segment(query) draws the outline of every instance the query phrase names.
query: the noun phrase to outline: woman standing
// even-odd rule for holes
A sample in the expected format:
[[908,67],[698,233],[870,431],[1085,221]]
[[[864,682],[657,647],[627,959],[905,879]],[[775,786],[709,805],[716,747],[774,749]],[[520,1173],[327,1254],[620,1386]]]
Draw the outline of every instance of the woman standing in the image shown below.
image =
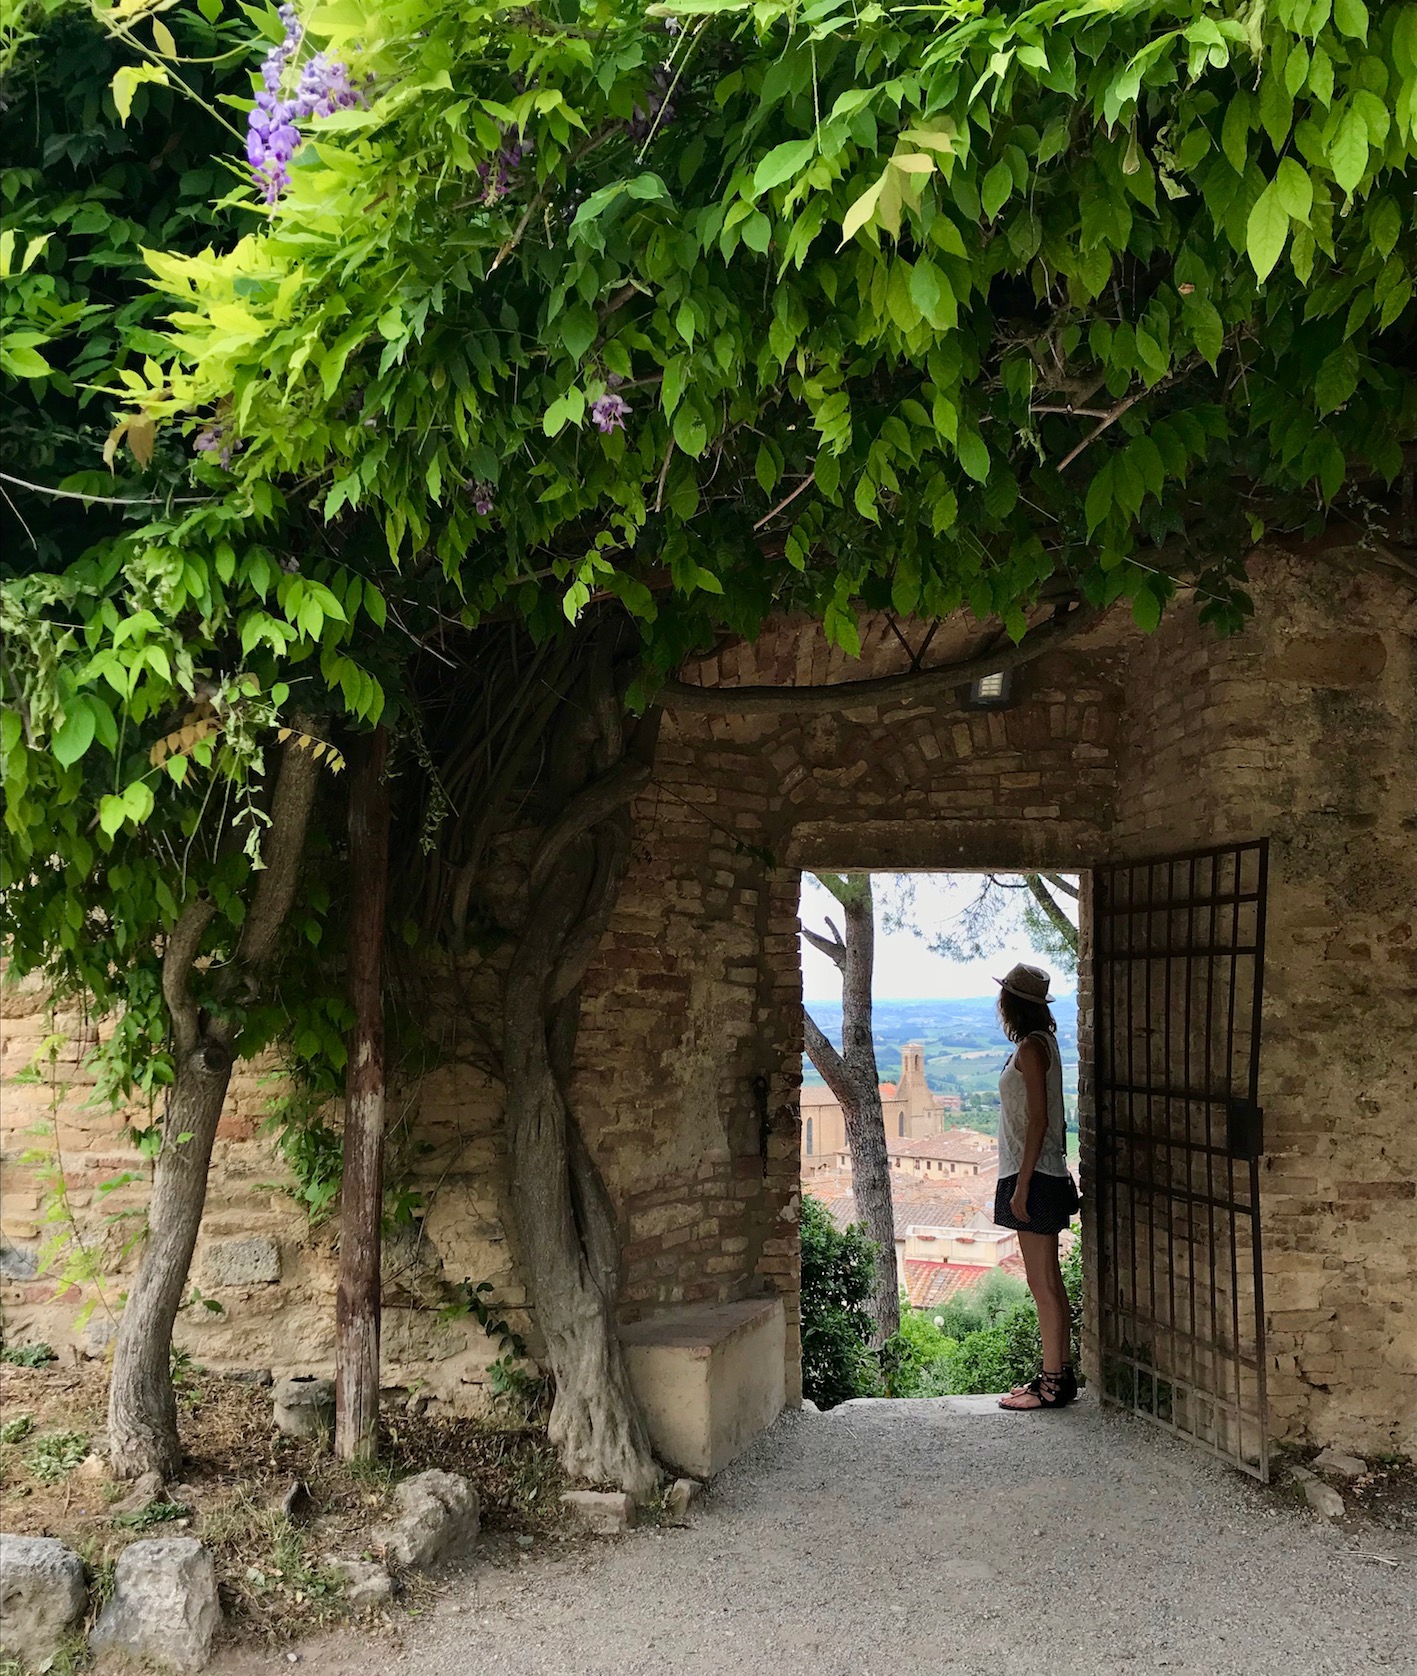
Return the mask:
[[1077,1397],[1077,1381],[1070,1357],[1071,1314],[1059,1264],[1059,1237],[1079,1207],[1079,1198],[1067,1166],[1061,1058],[1049,1001],[1050,976],[1038,967],[1019,963],[1000,981],[999,1017],[1006,1036],[1017,1046],[1000,1079],[999,1176],[993,1222],[1018,1233],[1028,1283],[1037,1307],[1043,1351],[1043,1367],[1037,1378],[1001,1399],[1000,1406],[1012,1410],[1064,1408]]

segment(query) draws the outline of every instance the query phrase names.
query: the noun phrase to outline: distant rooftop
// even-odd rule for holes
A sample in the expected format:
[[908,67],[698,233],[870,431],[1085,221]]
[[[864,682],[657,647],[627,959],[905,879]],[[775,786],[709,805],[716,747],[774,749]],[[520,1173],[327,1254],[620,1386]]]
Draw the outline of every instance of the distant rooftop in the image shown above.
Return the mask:
[[973,1163],[995,1158],[998,1152],[997,1138],[967,1128],[955,1127],[940,1134],[912,1140],[887,1139],[887,1151],[892,1156]]

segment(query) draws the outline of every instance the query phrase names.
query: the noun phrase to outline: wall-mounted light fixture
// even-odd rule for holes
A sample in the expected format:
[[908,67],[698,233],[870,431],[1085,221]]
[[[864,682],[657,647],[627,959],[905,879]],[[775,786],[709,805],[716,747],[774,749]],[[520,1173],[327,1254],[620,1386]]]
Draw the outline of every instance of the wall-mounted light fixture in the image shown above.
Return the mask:
[[1011,701],[1012,683],[1012,670],[1005,669],[980,677],[968,686],[965,702],[969,708],[982,709],[998,709],[1006,707]]

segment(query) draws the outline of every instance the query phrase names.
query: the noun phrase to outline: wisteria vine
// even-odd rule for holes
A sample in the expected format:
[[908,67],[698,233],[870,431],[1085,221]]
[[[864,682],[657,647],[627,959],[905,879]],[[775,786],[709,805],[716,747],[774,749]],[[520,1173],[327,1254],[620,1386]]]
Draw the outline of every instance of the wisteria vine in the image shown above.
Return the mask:
[[351,83],[347,64],[330,60],[324,52],[315,53],[301,68],[293,96],[281,97],[289,66],[299,50],[304,31],[294,4],[282,4],[278,13],[285,32],[282,40],[271,47],[262,64],[262,86],[248,119],[247,152],[255,182],[268,204],[274,204],[289,183],[289,165],[303,138],[295,123],[314,117],[323,117],[365,103],[366,93]]

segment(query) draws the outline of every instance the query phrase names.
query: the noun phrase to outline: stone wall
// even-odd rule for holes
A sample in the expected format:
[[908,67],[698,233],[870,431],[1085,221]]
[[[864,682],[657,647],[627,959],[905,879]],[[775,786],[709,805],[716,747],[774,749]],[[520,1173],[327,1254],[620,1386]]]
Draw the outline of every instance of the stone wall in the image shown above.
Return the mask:
[[1252,566],[1258,610],[1249,629],[1220,642],[1182,610],[1138,647],[1129,665],[1111,856],[1142,856],[1264,836],[1271,839],[1260,1083],[1266,1146],[1260,1182],[1272,1427],[1275,1435],[1329,1442],[1366,1452],[1417,1447],[1417,1055],[1411,1045],[1417,1038],[1417,608],[1410,594],[1336,553],[1318,563],[1272,554]]
[[[1273,865],[1262,1093],[1270,1124],[1264,1187],[1276,1431],[1370,1448],[1412,1445],[1417,1234],[1413,1158],[1414,858],[1412,607],[1397,590],[1334,558],[1306,566],[1276,558],[1259,567],[1257,627],[1221,643],[1183,602],[1145,639],[1120,615],[1020,670],[1009,709],[971,712],[956,692],[823,713],[729,718],[680,709],[665,716],[654,779],[635,804],[635,854],[612,924],[587,979],[574,1100],[622,1217],[626,1318],[678,1305],[781,1294],[787,1307],[789,1397],[801,1389],[796,1291],[801,1020],[796,922],[799,869],[1086,868],[1108,857],[1170,851],[1230,837],[1271,836]],[[466,957],[440,1001],[441,1064],[405,1101],[412,1185],[425,1193],[426,1215],[394,1244],[386,1325],[388,1377],[461,1407],[477,1402],[493,1350],[472,1324],[442,1321],[436,1306],[453,1282],[490,1279],[501,1303],[523,1310],[496,1067],[499,955]],[[269,1094],[247,1073],[233,1086],[197,1274],[226,1273],[224,1317],[185,1321],[183,1339],[210,1362],[247,1361],[291,1371],[329,1366],[334,1224],[310,1231],[289,1198],[264,1186],[283,1174],[254,1125]],[[687,675],[707,685],[818,682],[904,670],[927,631],[867,618],[860,664],[829,648],[814,625],[780,619],[752,646],[728,646]],[[37,1102],[6,1088],[6,1234],[26,1251],[35,1244],[35,1184],[16,1160]],[[121,1160],[108,1121],[68,1101],[60,1131],[86,1191]],[[64,1321],[45,1280],[7,1281],[3,1300],[14,1328],[60,1338]],[[928,663],[977,649],[979,632],[961,621],[936,634]],[[6,1074],[41,1034],[34,1012],[7,1020]],[[208,1263],[208,1247],[248,1237],[279,1245],[280,1279],[253,1246]],[[1091,1089],[1083,1056],[1084,1172],[1091,1168]],[[1084,981],[1079,1030],[1090,1041],[1091,997]]]

